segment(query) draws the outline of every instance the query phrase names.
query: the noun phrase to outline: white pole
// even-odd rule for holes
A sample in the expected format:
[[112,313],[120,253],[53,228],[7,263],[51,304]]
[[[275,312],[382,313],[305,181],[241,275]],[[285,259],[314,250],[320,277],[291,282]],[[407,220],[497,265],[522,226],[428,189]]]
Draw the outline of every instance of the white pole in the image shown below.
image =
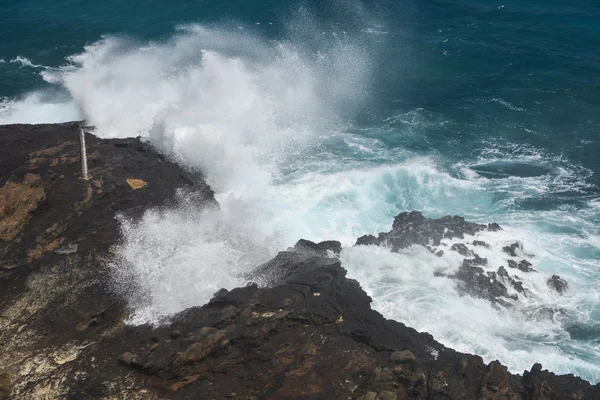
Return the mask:
[[87,158],[85,139],[85,133],[83,129],[81,127],[80,132],[81,156],[82,170],[82,175],[83,179],[87,180],[91,178],[90,177],[88,173]]

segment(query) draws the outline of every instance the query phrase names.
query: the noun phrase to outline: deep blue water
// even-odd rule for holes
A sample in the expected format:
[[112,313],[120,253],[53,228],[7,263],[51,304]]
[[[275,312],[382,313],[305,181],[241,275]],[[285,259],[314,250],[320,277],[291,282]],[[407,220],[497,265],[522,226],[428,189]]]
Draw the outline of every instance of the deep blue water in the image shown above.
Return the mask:
[[[361,6],[386,34],[366,41],[369,46],[376,42],[373,54],[377,69],[372,87],[376,99],[363,114],[365,124],[378,124],[381,118],[420,108],[451,124],[427,132],[427,138],[389,137],[389,143],[420,152],[439,151],[455,160],[463,160],[475,147],[488,140],[502,140],[541,148],[566,158],[594,173],[587,181],[599,184],[598,139],[600,92],[600,4],[581,0],[567,6],[561,1],[531,1],[524,5],[520,2],[498,1],[365,2]],[[109,1],[98,4],[82,1],[5,1],[2,5],[0,53],[0,95],[11,98],[45,85],[37,70],[9,62],[19,56],[29,58],[35,65],[63,66],[65,57],[81,51],[86,43],[92,43],[107,34],[127,35],[138,40],[160,40],[172,35],[174,26],[187,23],[228,24],[263,24],[252,28],[273,39],[286,36],[285,23],[299,8],[298,2],[262,1],[258,4],[246,1],[176,1],[167,6],[163,2]],[[304,2],[324,27],[340,30],[364,29],[356,15],[348,15],[352,7],[340,2],[324,5],[319,2]]]
[[[488,336],[504,342],[501,351],[486,343],[464,344],[471,336],[431,326],[417,318],[421,309],[406,317],[380,292],[380,304],[389,315],[431,332],[446,344],[506,362],[514,371],[552,353],[541,362],[560,373],[573,372],[595,382],[600,381],[600,308],[596,293],[600,283],[600,195],[600,3],[588,0],[563,1],[467,0],[331,2],[229,1],[79,1],[1,0],[0,10],[0,122],[56,122],[75,117],[92,119],[108,135],[147,134],[157,125],[155,109],[162,109],[164,134],[178,137],[181,125],[204,129],[202,135],[232,134],[235,143],[224,140],[215,148],[222,157],[245,153],[248,140],[271,152],[250,151],[251,166],[263,171],[273,153],[282,156],[268,171],[271,182],[285,200],[264,206],[272,212],[299,219],[293,235],[348,238],[385,229],[396,212],[417,208],[429,216],[460,214],[479,221],[498,221],[540,254],[538,269],[567,277],[577,293],[566,299],[550,299],[542,292],[538,305],[567,303],[574,315],[570,321],[535,325],[530,338],[514,327],[520,322],[507,317],[505,328]],[[213,184],[227,194],[236,183],[223,164],[208,163],[199,143],[184,140],[183,159],[215,172]],[[232,101],[246,99],[264,113],[278,116],[254,119],[255,112],[237,114],[222,110],[230,92]],[[152,90],[133,101],[121,99],[154,86],[158,97],[170,99],[166,105],[142,107]],[[226,58],[215,61],[214,71],[203,64],[195,81],[192,66],[207,62],[202,50],[210,48]],[[308,148],[280,151],[282,143],[304,137],[304,128],[310,131]],[[343,122],[311,125],[322,117],[311,105]],[[121,125],[120,108],[139,117]],[[203,32],[175,31],[181,25],[203,26]],[[225,60],[238,57],[248,69],[240,70]],[[295,83],[306,82],[311,89],[305,98]],[[88,57],[79,64],[66,58],[76,54]],[[241,90],[250,75],[252,96]],[[457,300],[439,307],[469,307]],[[254,69],[272,71],[270,77],[259,77]],[[105,37],[119,40],[118,46],[99,41]],[[174,84],[173,76],[190,80],[185,84]],[[378,280],[367,285],[377,294]],[[123,106],[113,110],[110,105],[121,100]],[[94,51],[109,48],[105,57]],[[289,52],[299,57],[290,63]],[[264,92],[270,95],[253,104]],[[282,42],[288,53],[277,50]],[[172,94],[190,89],[189,95]],[[288,91],[298,99],[289,102]],[[275,134],[259,136],[272,128]]]

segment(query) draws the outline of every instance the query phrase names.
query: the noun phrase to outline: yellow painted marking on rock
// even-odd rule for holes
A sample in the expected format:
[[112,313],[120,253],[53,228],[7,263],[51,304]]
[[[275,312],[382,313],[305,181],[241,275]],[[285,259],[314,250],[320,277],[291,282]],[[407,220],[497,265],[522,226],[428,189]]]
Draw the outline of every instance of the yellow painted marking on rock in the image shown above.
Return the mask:
[[273,312],[267,312],[261,313],[253,312],[252,315],[253,318],[270,318],[274,316],[276,314]]
[[127,181],[131,188],[135,190],[140,189],[147,185],[148,183],[140,179],[128,178]]

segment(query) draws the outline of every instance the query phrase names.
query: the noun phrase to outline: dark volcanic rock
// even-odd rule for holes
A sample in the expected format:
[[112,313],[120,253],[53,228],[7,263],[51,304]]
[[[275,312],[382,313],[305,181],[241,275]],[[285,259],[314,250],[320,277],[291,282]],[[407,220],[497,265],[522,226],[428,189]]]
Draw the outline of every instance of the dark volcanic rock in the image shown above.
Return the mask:
[[[399,251],[404,248],[414,245],[421,245],[438,256],[442,257],[446,253],[441,248],[449,245],[448,241],[441,243],[445,239],[464,239],[465,235],[472,236],[482,232],[495,232],[502,229],[498,224],[492,223],[487,225],[468,222],[464,218],[456,216],[448,216],[436,219],[425,218],[420,212],[414,211],[400,213],[394,220],[391,231],[379,233],[377,237],[370,235],[361,236],[357,241],[355,245],[380,245],[389,247],[391,251]],[[449,250],[455,252],[465,257],[461,264],[457,265],[457,271],[453,273],[438,271],[434,272],[434,276],[458,280],[458,288],[461,293],[486,299],[495,304],[510,306],[510,301],[519,299],[518,295],[509,292],[510,288],[528,298],[532,293],[523,282],[516,278],[511,277],[505,268],[501,266],[495,271],[489,271],[490,267],[496,268],[499,266],[489,265],[488,259],[480,257],[476,252],[477,248],[490,249],[490,244],[480,240],[473,240],[469,242],[452,243]],[[509,258],[507,266],[527,273],[536,271],[528,260],[522,259],[518,262]],[[514,257],[518,257],[517,250],[523,250],[520,242],[515,242],[502,248],[504,252]],[[525,254],[526,258],[534,256]]]
[[568,287],[568,283],[557,275],[553,275],[547,282],[549,286],[556,290],[558,293],[562,294],[567,291]]
[[470,250],[468,248],[464,243],[456,243],[458,244],[454,244],[451,246],[451,250],[455,251],[464,256],[467,257],[473,256],[473,252]]
[[502,266],[498,268],[497,275],[504,278],[508,278],[509,277],[508,273],[504,267]]
[[[439,344],[431,336],[387,319],[371,308],[371,300],[356,281],[348,278],[338,259],[326,257],[342,250],[338,242],[300,242],[253,272],[252,279],[263,284],[218,291],[207,305],[184,310],[162,326],[126,326],[127,308],[121,295],[111,290],[108,263],[112,256],[109,250],[118,240],[117,212],[136,218],[149,206],[159,206],[172,201],[178,188],[196,191],[200,205],[214,206],[213,194],[200,177],[182,170],[136,139],[102,140],[88,135],[91,181],[80,180],[76,123],[56,125],[0,127],[0,197],[0,242],[3,253],[0,280],[0,398],[121,399],[391,399],[591,399],[600,397],[600,388],[571,375],[557,376],[536,365],[522,376],[511,374],[498,361],[485,365],[480,357],[458,353]],[[428,245],[427,229],[432,229],[437,240],[500,227],[471,224],[458,216],[426,221],[420,213],[404,213],[395,219],[395,232],[366,238],[374,244],[388,243],[398,248],[409,243]],[[501,276],[483,273],[486,260],[475,254],[461,265],[462,281],[482,282],[472,285],[494,293],[503,289],[486,283]]]
[[[0,270],[8,271],[41,259],[55,252],[61,256],[77,252],[82,254],[92,249],[104,251],[112,245],[118,229],[115,213],[127,211],[132,216],[139,214],[148,206],[160,206],[173,199],[177,188],[193,188],[201,194],[201,200],[215,203],[212,192],[200,175],[187,172],[159,155],[138,139],[101,140],[90,134],[86,135],[90,180],[81,179],[79,123],[53,125],[18,125],[0,126],[0,144],[3,149],[0,166]],[[140,181],[148,185],[135,190],[132,185]]]
[[2,400],[7,399],[11,392],[12,388],[12,383],[10,377],[7,373],[4,373],[0,372],[0,400]]
[[[0,126],[0,316],[0,371],[4,366],[14,381],[13,398],[64,398],[61,394],[44,394],[44,388],[57,387],[62,375],[59,370],[70,363],[58,364],[53,360],[68,360],[77,355],[84,343],[91,342],[121,326],[126,313],[126,305],[121,296],[112,290],[107,262],[112,256],[109,249],[117,243],[120,228],[115,215],[122,214],[135,219],[149,207],[170,205],[181,188],[195,192],[199,204],[216,206],[212,193],[200,174],[186,171],[158,154],[148,145],[137,139],[101,140],[91,135],[86,135],[90,180],[81,179],[79,123],[51,125],[22,125]],[[35,359],[35,367],[24,364],[26,359]]]
[[472,242],[473,246],[479,246],[487,248],[491,247],[490,246],[489,244],[483,241],[475,240]]
[[367,235],[358,239],[356,245],[388,245],[394,251],[414,245],[418,245],[427,246],[431,245],[438,246],[443,238],[464,238],[464,235],[472,235],[483,230],[487,230],[489,226],[467,222],[463,217],[455,216],[448,216],[438,219],[427,219],[418,211],[404,212],[395,217],[392,227],[392,231],[385,233],[380,233],[377,238],[371,235]]
[[[97,382],[112,382],[117,375],[127,375],[136,379],[157,395],[174,399],[208,398],[275,399],[305,398],[310,399],[449,399],[460,393],[460,399],[553,399],[566,393],[590,399],[600,394],[600,388],[572,376],[558,376],[535,367],[523,377],[511,374],[497,361],[485,366],[480,357],[458,353],[439,344],[430,336],[384,318],[370,307],[371,300],[356,281],[346,278],[346,272],[339,264],[319,265],[329,259],[317,258],[306,261],[307,266],[300,270],[290,263],[282,266],[288,279],[278,286],[262,289],[254,285],[221,293],[219,301],[186,310],[173,318],[170,325],[157,328],[146,326],[126,328],[115,336],[101,339],[98,346],[73,361],[71,379],[79,383],[68,392],[73,398],[97,387]],[[85,363],[93,356],[96,368],[90,369]],[[116,388],[106,387],[102,393],[110,396]],[[76,371],[86,371],[85,375],[76,376]],[[173,330],[182,333],[173,339]]]
[[532,267],[531,269],[532,264],[529,262],[525,260],[523,260],[518,264],[517,268],[524,272],[530,272],[535,271]]
[[503,247],[503,250],[508,254],[513,257],[517,257],[518,256],[516,252],[517,249],[521,249],[521,247],[520,243],[516,242],[509,246]]
[[516,261],[512,260],[508,260],[508,264],[510,268],[513,268],[518,269],[524,272],[529,272],[536,271],[531,267],[532,265],[533,264],[525,260],[521,260],[518,264]]
[[328,258],[328,250],[339,255],[341,248],[341,244],[336,241],[325,241],[317,244],[307,240],[302,239],[298,241],[294,247],[280,253],[273,259],[257,268],[245,277],[250,281],[259,282],[264,285],[275,286],[286,282],[292,275],[312,270],[317,268],[334,265],[341,265],[340,261],[336,258]]
[[[391,231],[386,233],[379,233],[378,237],[366,235],[358,239],[356,245],[388,245],[392,251],[398,251],[403,248],[415,245],[422,245],[438,256],[443,256],[445,251],[430,246],[440,246],[443,239],[464,238],[466,234],[471,236],[483,231],[497,231],[502,229],[496,223],[487,225],[471,223],[458,216],[435,219],[427,219],[419,212],[414,211],[400,213],[394,220]],[[482,267],[488,266],[488,260],[481,257],[465,243],[454,243],[449,249],[465,257],[457,272],[453,274],[437,272],[433,275],[440,277],[447,277],[459,281],[459,288],[462,293],[487,299],[495,303],[507,304],[502,298],[513,300],[517,299],[517,296],[509,294],[506,284],[511,282],[505,270],[499,270],[498,274],[494,273],[486,273]],[[471,246],[489,248],[489,244],[482,241],[474,240]],[[512,259],[510,262],[515,264],[514,268],[519,267]],[[523,263],[522,268],[528,267]],[[506,283],[503,278],[507,278]]]
[[[460,399],[553,399],[566,393],[590,399],[600,394],[600,388],[572,376],[558,376],[535,368],[523,377],[511,374],[497,361],[485,366],[480,357],[458,353],[439,344],[431,336],[386,319],[370,308],[371,300],[356,281],[346,278],[346,271],[337,264],[319,265],[328,259],[312,258],[301,271],[287,264],[286,282],[271,288],[262,288],[252,285],[223,293],[218,302],[189,309],[175,316],[169,326],[154,328],[147,326],[126,328],[115,337],[102,339],[97,350],[87,351],[86,357],[94,356],[96,368],[87,369],[84,358],[74,360],[73,371],[85,370],[88,374],[79,379],[79,386],[68,394],[75,396],[99,382],[111,382],[117,374],[129,374],[157,393],[163,393],[171,399],[209,398],[214,399],[241,398],[273,399],[294,398],[323,399],[363,399],[368,398],[413,399],[448,399],[461,392]],[[182,333],[175,339],[170,334],[174,330]]]
[[311,252],[317,255],[327,256],[327,252],[330,251],[335,255],[339,255],[341,251],[342,247],[340,242],[331,240],[329,241],[324,241],[319,243],[315,243],[311,241],[303,239],[301,239],[295,244],[294,248],[299,251]]
[[459,280],[461,284],[460,288],[465,292],[474,296],[489,299],[493,301],[500,297],[513,298],[509,296],[507,289],[504,284],[503,284],[496,279],[495,273],[485,274],[483,269],[475,264],[466,259],[465,259],[458,272],[453,277]]

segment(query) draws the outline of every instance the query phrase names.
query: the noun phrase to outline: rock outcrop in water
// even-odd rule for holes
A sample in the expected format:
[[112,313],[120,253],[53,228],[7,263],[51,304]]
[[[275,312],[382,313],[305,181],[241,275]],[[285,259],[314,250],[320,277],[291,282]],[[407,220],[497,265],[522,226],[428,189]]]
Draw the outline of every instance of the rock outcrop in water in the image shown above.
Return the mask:
[[[516,242],[502,248],[502,251],[512,258],[507,259],[507,268],[503,265],[494,266],[487,258],[482,257],[477,253],[484,249],[489,249],[490,245],[484,241],[474,239],[469,243],[464,242],[452,243],[458,239],[465,240],[466,235],[472,237],[483,232],[497,232],[503,229],[495,223],[485,225],[472,223],[459,216],[448,216],[437,219],[427,219],[418,211],[400,213],[394,220],[391,232],[381,233],[376,237],[368,234],[357,239],[356,245],[378,245],[387,246],[393,251],[397,252],[410,246],[422,245],[438,256],[442,256],[445,251],[455,252],[464,257],[457,271],[450,274],[436,273],[436,276],[445,276],[458,281],[458,288],[466,294],[487,299],[496,304],[509,307],[521,296],[530,296],[531,292],[517,273],[533,273],[537,272],[529,261],[520,257],[533,257],[524,253],[520,243]],[[561,294],[567,290],[568,286],[567,282],[555,274],[547,284]]]
[[[91,181],[79,179],[78,124],[0,127],[0,342],[0,399],[115,399],[398,399],[600,399],[600,388],[571,375],[557,376],[536,364],[521,376],[511,374],[498,361],[486,365],[480,357],[458,353],[439,344],[432,336],[387,319],[370,307],[371,300],[356,281],[348,278],[336,255],[342,250],[339,242],[301,242],[258,268],[247,278],[261,284],[219,291],[208,304],[182,311],[161,327],[124,325],[128,304],[110,285],[111,246],[118,242],[117,212],[134,218],[150,206],[168,206],[178,189],[195,190],[204,204],[215,205],[212,193],[199,174],[183,171],[137,139],[101,140],[88,136]],[[390,233],[358,240],[370,244],[386,244],[397,250],[415,243],[439,253],[444,237],[460,238],[478,231],[501,229],[496,225],[471,224],[456,216],[431,221],[416,212],[399,214]],[[452,279],[462,282],[476,294],[495,299],[506,297],[502,288],[489,288],[479,281],[484,258],[477,257],[477,248],[485,248],[486,242],[458,243],[445,251],[457,252],[466,260]],[[558,291],[567,290],[566,282],[555,276],[547,282]],[[496,281],[512,278],[504,266],[498,269]]]

